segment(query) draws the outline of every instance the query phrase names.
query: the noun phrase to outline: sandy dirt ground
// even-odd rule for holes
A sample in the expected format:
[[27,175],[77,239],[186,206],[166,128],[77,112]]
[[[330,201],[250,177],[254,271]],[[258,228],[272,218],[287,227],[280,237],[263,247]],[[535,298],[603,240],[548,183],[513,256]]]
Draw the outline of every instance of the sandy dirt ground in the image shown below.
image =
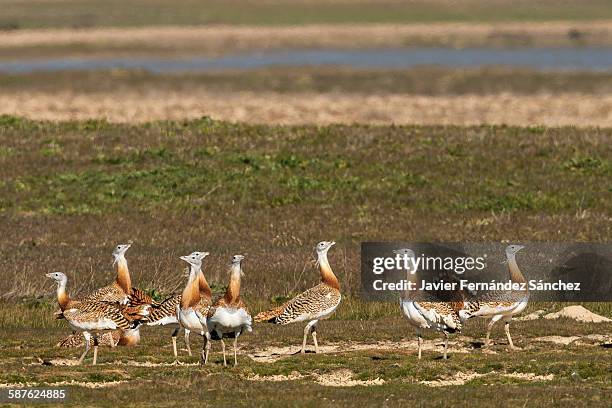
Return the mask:
[[[40,55],[46,49],[60,48],[60,53],[74,56],[83,55],[120,55],[122,50],[134,55],[158,53],[213,55],[252,49],[295,48],[306,47],[327,48],[402,47],[407,46],[430,45],[459,47],[484,45],[493,46],[521,45],[526,46],[540,46],[579,45],[604,46],[612,44],[612,20],[581,22],[549,22],[394,24],[349,24],[286,26],[265,27],[257,26],[230,26],[226,25],[178,27],[55,29],[21,30],[0,32],[0,53],[9,57],[13,54],[19,56],[21,51],[34,48]],[[37,54],[26,54],[34,58]]]
[[449,124],[464,125],[489,124],[565,126],[566,125],[612,127],[612,95],[594,95],[575,93],[518,95],[508,93],[491,95],[430,96],[402,94],[384,95],[353,95],[326,93],[297,93],[291,94],[244,92],[216,93],[197,88],[190,92],[163,92],[154,90],[87,93],[71,92],[8,92],[0,94],[0,114],[22,115],[34,119],[57,120],[77,120],[93,118],[104,118],[112,122],[141,122],[169,119],[185,119],[209,116],[215,119],[253,123],[301,124],[308,123],[327,124],[331,123],[412,124]]

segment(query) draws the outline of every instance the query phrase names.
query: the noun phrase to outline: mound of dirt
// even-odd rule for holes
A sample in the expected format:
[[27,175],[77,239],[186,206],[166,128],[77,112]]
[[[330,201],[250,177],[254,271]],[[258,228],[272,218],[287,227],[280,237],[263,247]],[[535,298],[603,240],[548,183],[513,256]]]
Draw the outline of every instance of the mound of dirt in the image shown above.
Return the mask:
[[343,369],[329,373],[320,375],[315,375],[317,383],[324,386],[341,387],[366,386],[380,385],[384,384],[384,380],[379,378],[371,380],[357,380],[352,378],[354,374],[351,370]]
[[542,375],[538,375],[534,373],[526,373],[512,372],[514,373],[510,373],[502,374],[507,377],[520,379],[530,381],[550,381],[554,379],[554,374]]
[[552,335],[554,336],[549,336],[539,337],[534,339],[535,341],[546,342],[550,342],[556,344],[568,345],[574,342],[575,341],[580,339],[580,337],[578,336],[567,336],[569,337],[561,336],[556,336]]
[[542,317],[546,319],[556,319],[562,317],[566,317],[581,322],[591,323],[612,322],[612,319],[607,318],[603,316],[598,315],[592,312],[580,305],[573,305],[565,307],[558,312],[554,313],[550,313]]
[[[497,373],[495,371],[485,374],[481,373],[469,372],[468,373],[458,372],[454,376],[436,380],[428,381],[420,381],[421,384],[432,387],[438,387],[449,386],[462,385],[474,379],[489,375],[493,375]],[[525,373],[513,372],[511,373],[502,373],[499,375],[506,377],[519,379],[529,381],[550,381],[554,379],[554,374],[542,375],[538,375],[534,373]]]
[[515,320],[520,321],[527,321],[536,320],[542,317],[542,315],[546,312],[543,310],[538,310],[529,314],[515,319]]
[[447,378],[437,380],[427,381],[420,381],[421,384],[432,387],[438,387],[458,385],[463,385],[467,382],[479,377],[486,375],[473,372],[464,373],[462,372],[457,372],[454,376]]
[[251,381],[268,381],[272,382],[289,381],[302,379],[305,376],[296,371],[294,371],[288,375],[284,375],[278,374],[280,375],[261,376],[257,375],[246,378]]

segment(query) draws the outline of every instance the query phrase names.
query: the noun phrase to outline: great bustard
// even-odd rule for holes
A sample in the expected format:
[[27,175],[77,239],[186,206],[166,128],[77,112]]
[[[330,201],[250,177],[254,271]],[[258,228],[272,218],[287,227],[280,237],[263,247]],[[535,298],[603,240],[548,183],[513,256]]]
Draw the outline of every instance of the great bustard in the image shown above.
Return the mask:
[[[425,293],[421,292],[416,295],[412,295],[405,291],[400,293],[400,307],[403,314],[409,324],[415,327],[417,336],[418,346],[418,359],[422,358],[422,329],[431,329],[442,333],[444,337],[444,351],[443,358],[447,359],[448,334],[461,331],[462,326],[459,312],[464,304],[461,301],[457,302],[442,302],[433,298]],[[411,266],[407,271],[407,280],[414,283],[416,270],[414,268],[415,253],[411,249],[405,248],[393,251],[393,252],[406,258]]]
[[327,256],[328,251],[336,242],[321,241],[316,247],[319,268],[322,282],[318,285],[305,291],[279,307],[257,314],[255,318],[255,322],[266,322],[283,325],[296,322],[309,321],[304,330],[301,353],[305,353],[308,335],[311,331],[315,348],[315,353],[318,353],[318,345],[316,331],[317,324],[319,320],[328,318],[337,308],[341,300],[340,285],[330,266]]
[[[233,338],[234,358],[234,366],[237,366],[237,345],[238,337],[245,331],[252,332],[252,318],[245,304],[240,296],[241,278],[243,274],[241,266],[241,262],[245,257],[241,255],[234,255],[232,259],[229,283],[224,296],[216,301],[209,309],[207,319],[208,328],[210,335],[210,339],[216,340],[220,340],[222,346],[224,366],[227,365],[226,358],[224,338]],[[206,348],[206,360],[207,360],[210,348],[210,341]]]
[[[131,247],[131,244],[119,244],[114,248],[112,253],[114,260],[113,264],[117,264],[117,274],[114,282],[95,291],[77,299],[85,301],[108,302],[131,306],[136,308],[141,306],[148,305],[152,306],[156,303],[140,289],[132,287],[130,274],[125,256],[126,251]],[[138,344],[140,340],[140,333],[139,329],[129,330],[121,333],[121,337],[118,344],[130,346]],[[61,340],[60,343],[68,347],[78,343],[74,337],[74,332],[73,335]],[[62,313],[56,313],[56,317],[62,318]]]
[[[510,333],[509,325],[513,316],[522,312],[527,307],[529,296],[529,292],[526,285],[524,290],[514,290],[506,292],[500,292],[486,293],[483,300],[471,300],[465,303],[465,308],[468,313],[468,318],[475,317],[491,318],[490,322],[488,323],[484,347],[488,347],[490,343],[490,335],[492,328],[497,321],[503,320],[505,333],[511,350],[518,350],[519,348],[514,345]],[[508,245],[505,251],[511,282],[524,284],[527,282],[518,266],[516,259],[516,254],[525,247],[521,245]]]
[[[181,295],[180,301],[175,310],[176,317],[179,323],[185,330],[194,331],[201,335],[204,340],[204,344],[202,348],[200,362],[205,365],[207,361],[207,352],[205,356],[205,351],[209,346],[209,335],[207,327],[207,308],[202,309],[201,303],[200,280],[202,261],[210,253],[206,252],[199,252],[184,256],[179,257],[190,265],[190,271],[188,281]],[[186,342],[189,338],[186,334]]]
[[[177,345],[176,341],[180,326],[177,317],[177,308],[181,301],[181,294],[175,294],[168,297],[162,301],[156,301],[141,290],[132,287],[132,291],[129,297],[129,305],[141,305],[148,304],[151,306],[149,315],[147,318],[146,326],[166,326],[173,327],[173,331],[171,335],[175,360],[178,358]],[[201,300],[198,308],[204,317],[211,303],[212,292],[200,268],[198,276],[198,280],[201,296]],[[188,328],[184,328],[185,341],[188,353],[191,357],[192,354],[190,346],[189,337],[190,332]],[[191,254],[202,259],[209,254],[196,251]]]
[[94,340],[94,350],[93,365],[97,363],[98,333],[117,330],[126,331],[136,329],[140,322],[148,313],[148,306],[136,307],[131,307],[110,302],[90,300],[72,300],[66,291],[67,277],[62,271],[45,274],[57,283],[57,298],[63,317],[75,331],[82,332],[85,340],[85,349],[78,361],[80,365],[90,349],[91,336]]
[[118,244],[113,251],[114,262],[117,266],[117,275],[114,282],[104,287],[98,289],[85,297],[84,299],[96,301],[116,302],[120,304],[128,304],[129,300],[129,295],[133,293],[130,275],[128,268],[127,261],[125,257],[125,252],[130,248],[131,244]]

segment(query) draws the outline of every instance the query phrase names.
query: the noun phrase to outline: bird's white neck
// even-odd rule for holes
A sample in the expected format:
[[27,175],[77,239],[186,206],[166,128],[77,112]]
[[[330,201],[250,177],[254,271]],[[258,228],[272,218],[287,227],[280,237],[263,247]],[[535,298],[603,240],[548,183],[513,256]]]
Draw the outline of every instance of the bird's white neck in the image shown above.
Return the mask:
[[124,255],[125,254],[121,254],[116,256],[115,260],[117,264],[117,271],[116,284],[120,286],[125,293],[129,295],[131,292],[131,280],[128,267],[127,261]]
[[63,311],[67,306],[70,301],[70,298],[66,290],[67,283],[67,279],[63,279],[59,281],[58,280],[57,293],[57,297],[60,308]]
[[340,288],[339,282],[337,278],[333,272],[328,260],[327,255],[327,251],[322,251],[317,253],[319,266],[321,277],[322,282],[334,288],[339,290]]
[[201,268],[190,264],[190,272],[188,282],[184,289],[182,293],[181,300],[181,308],[186,309],[192,307],[199,303],[200,299],[200,295],[198,279],[198,274]]
[[225,294],[225,299],[228,303],[232,303],[238,300],[240,296],[241,278],[241,267],[240,263],[232,263],[230,275],[230,281]]
[[211,298],[212,300],[212,291],[203,273],[201,268],[200,268],[197,275],[200,294],[201,296],[206,298],[210,300]]
[[512,282],[519,283],[525,283],[526,280],[519,268],[516,259],[516,253],[507,254],[507,258],[510,275]]

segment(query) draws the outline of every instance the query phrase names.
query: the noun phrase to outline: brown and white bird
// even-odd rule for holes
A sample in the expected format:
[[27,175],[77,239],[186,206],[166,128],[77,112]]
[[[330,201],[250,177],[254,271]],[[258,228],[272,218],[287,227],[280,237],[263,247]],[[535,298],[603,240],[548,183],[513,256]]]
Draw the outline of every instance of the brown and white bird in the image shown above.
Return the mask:
[[81,365],[89,350],[92,336],[94,341],[94,350],[93,365],[97,363],[98,334],[103,332],[119,330],[125,331],[136,330],[141,321],[148,313],[148,306],[132,307],[116,303],[90,300],[72,300],[66,291],[67,277],[64,273],[58,272],[45,274],[57,283],[57,298],[63,317],[75,331],[82,332],[85,340],[85,350],[78,360]]
[[128,304],[129,300],[128,296],[132,294],[132,288],[130,274],[128,268],[127,261],[125,257],[125,252],[130,248],[131,244],[118,244],[113,251],[114,262],[117,266],[117,275],[115,281],[108,285],[98,289],[90,294],[84,297],[83,300],[114,302],[121,304]]
[[[205,353],[209,346],[209,335],[207,325],[207,317],[208,307],[202,305],[202,295],[200,289],[200,277],[202,264],[202,260],[210,254],[207,252],[199,252],[179,257],[190,265],[189,279],[181,295],[180,301],[175,310],[175,315],[178,322],[185,330],[194,331],[204,337],[204,344],[201,353],[200,364],[206,364],[207,360],[207,353]],[[210,306],[210,297],[207,302]],[[188,341],[188,335],[185,340]]]
[[[166,326],[173,327],[172,337],[174,357],[177,358],[178,356],[176,339],[181,327],[178,321],[177,314],[177,307],[181,304],[182,294],[175,294],[158,303],[152,304],[146,325],[149,326]],[[212,291],[201,269],[198,275],[198,283],[200,294],[200,301],[196,308],[205,317],[212,302]],[[183,327],[186,347],[189,356],[192,355],[190,344],[190,329]],[[201,252],[194,252],[195,255],[203,253]]]
[[[247,308],[240,295],[241,282],[241,278],[243,274],[241,263],[244,258],[242,255],[234,255],[232,259],[230,274],[230,280],[224,296],[216,301],[210,308],[208,312],[207,321],[208,330],[210,334],[210,339],[215,340],[220,340],[222,346],[224,366],[227,365],[226,358],[224,338],[233,338],[234,358],[234,366],[237,366],[237,344],[238,338],[244,331],[248,332],[252,332],[252,318]],[[205,361],[207,361],[210,348],[210,341],[206,349]]]
[[[126,251],[131,247],[131,244],[118,244],[113,251],[114,265],[117,264],[117,274],[114,282],[108,285],[98,289],[87,295],[78,297],[76,300],[99,302],[110,302],[137,308],[147,305],[151,306],[156,305],[155,301],[143,291],[132,286],[130,274],[125,256]],[[138,344],[140,340],[140,328],[133,330],[128,330],[121,333],[121,337],[118,343],[120,345],[132,346]],[[79,343],[77,340],[80,334],[74,334],[60,341],[65,348]],[[64,314],[56,312],[56,318],[62,318]]]
[[321,284],[305,291],[279,307],[257,314],[255,318],[255,322],[267,322],[282,325],[298,322],[309,321],[305,328],[301,352],[305,353],[308,333],[312,333],[313,340],[315,347],[315,353],[318,353],[318,345],[316,331],[318,321],[327,318],[334,313],[341,301],[341,297],[339,281],[333,272],[328,260],[327,253],[336,242],[321,241],[315,248],[317,253],[318,262],[321,278]]
[[[522,312],[527,307],[529,296],[529,292],[525,284],[525,290],[518,290],[488,293],[484,294],[482,300],[468,300],[463,308],[467,311],[468,318],[476,317],[491,318],[487,326],[487,330],[484,345],[485,348],[490,345],[490,335],[492,328],[497,321],[501,320],[505,323],[504,328],[508,341],[509,347],[512,351],[520,349],[514,345],[510,333],[509,326],[513,316]],[[526,283],[527,281],[517,264],[516,254],[525,247],[521,245],[508,245],[505,251],[509,271],[510,279],[513,283]]]
[[[409,324],[415,327],[417,336],[418,346],[418,359],[422,358],[422,330],[427,329],[434,330],[442,333],[444,337],[444,351],[443,358],[447,359],[448,334],[453,333],[460,332],[462,325],[459,310],[463,307],[463,302],[442,302],[433,298],[429,298],[427,293],[419,292],[417,296],[405,291],[400,293],[400,307],[403,314]],[[393,251],[393,252],[406,258],[411,266],[407,271],[407,280],[412,283],[415,278],[414,260],[416,259],[415,253],[411,249],[405,248]]]

